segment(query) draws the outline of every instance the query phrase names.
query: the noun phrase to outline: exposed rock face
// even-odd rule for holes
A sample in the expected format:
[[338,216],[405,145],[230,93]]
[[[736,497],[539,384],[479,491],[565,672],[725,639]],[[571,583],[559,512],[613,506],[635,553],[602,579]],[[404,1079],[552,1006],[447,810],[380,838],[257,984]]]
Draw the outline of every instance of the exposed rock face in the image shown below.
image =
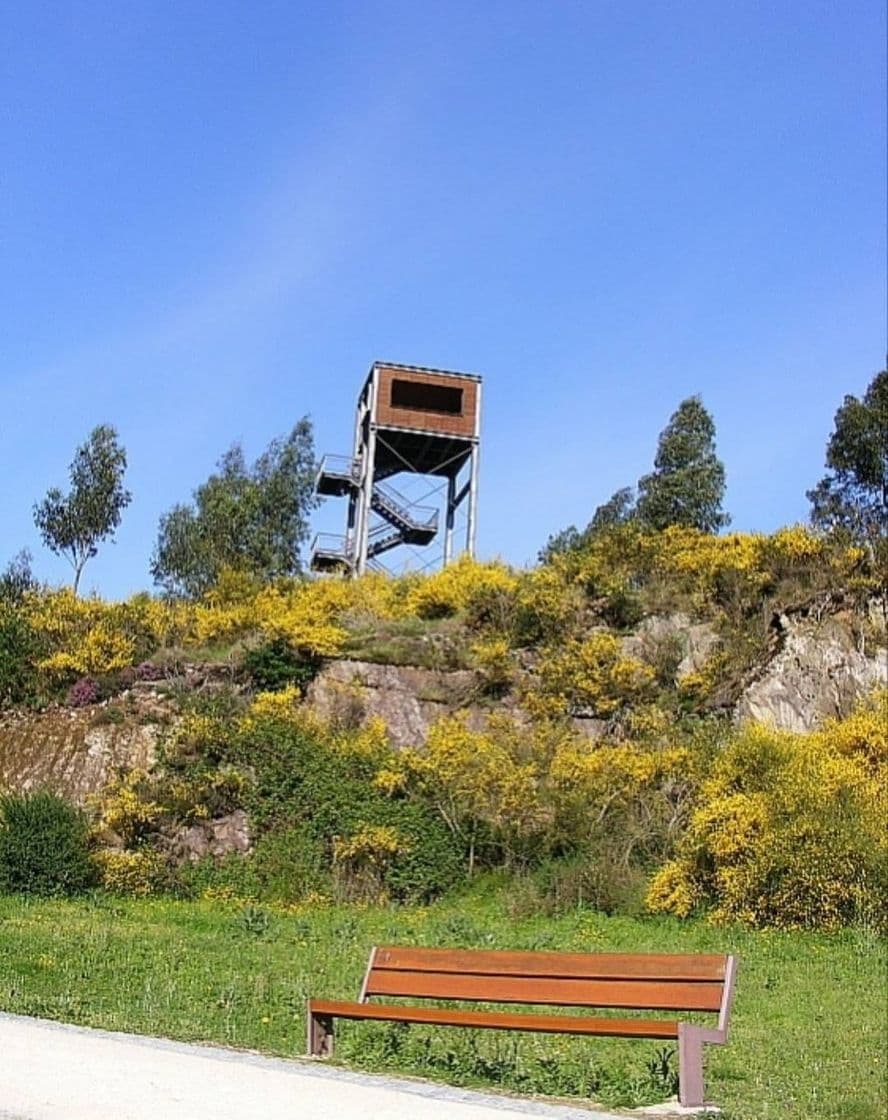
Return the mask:
[[846,716],[860,699],[888,682],[888,651],[881,649],[870,658],[857,650],[850,632],[839,620],[830,618],[818,623],[792,621],[784,617],[780,620],[781,642],[778,651],[759,676],[741,695],[735,714],[737,722],[752,720],[783,730],[806,732],[816,728],[826,719]]
[[248,853],[251,848],[251,837],[246,813],[239,809],[222,817],[196,823],[178,830],[169,840],[170,853],[177,863],[198,861],[208,855],[218,860],[231,853]]
[[[343,660],[328,664],[309,686],[306,700],[323,717],[346,726],[355,726],[377,716],[386,723],[392,743],[398,748],[424,743],[431,726],[442,717],[457,710],[466,712],[470,726],[482,727],[492,707],[477,703],[477,677],[469,670],[444,671]],[[496,710],[517,713],[515,706],[507,701],[496,703]]]
[[[100,790],[118,769],[150,768],[161,728],[178,718],[172,703],[147,681],[105,704],[77,710],[55,709],[40,713],[15,711],[0,712],[0,790],[48,787],[79,803]],[[850,618],[833,614],[820,620],[781,618],[775,639],[774,654],[742,691],[735,713],[738,721],[753,719],[778,728],[803,732],[819,726],[825,718],[846,716],[860,698],[888,682],[888,652],[883,648],[866,657],[856,647]],[[492,709],[522,721],[528,718],[511,697],[495,701],[479,696],[477,676],[469,670],[446,671],[345,660],[328,663],[308,689],[307,702],[322,716],[342,726],[357,726],[376,716],[385,721],[395,747],[422,745],[434,723],[452,712],[464,712],[471,727],[482,729]],[[667,669],[678,680],[701,667],[716,650],[720,639],[710,623],[695,623],[684,614],[648,617],[622,644],[626,653]],[[233,815],[199,825],[171,839],[185,859],[250,849],[246,820]],[[575,730],[595,740],[607,734],[608,724],[595,718],[574,719]],[[226,680],[190,666],[198,688],[216,688]],[[870,622],[877,642],[886,640],[874,617]],[[522,660],[523,672],[534,672],[530,655]]]
[[572,728],[585,738],[594,741],[604,738],[607,734],[609,725],[607,721],[592,717],[582,716],[576,716],[571,719]]
[[635,633],[624,638],[622,644],[625,653],[655,666],[662,657],[675,660],[674,680],[679,682],[691,673],[699,671],[718,646],[720,639],[714,627],[708,622],[695,623],[684,613],[675,613],[668,615],[654,615],[643,620]]
[[110,718],[108,709],[121,710],[117,703],[75,710],[53,709],[41,713],[25,712],[0,712],[0,787],[20,791],[42,787],[49,788],[78,803],[84,803],[88,796],[100,790],[117,770],[151,766],[154,760],[163,703],[153,692],[146,692],[137,705],[118,722]]

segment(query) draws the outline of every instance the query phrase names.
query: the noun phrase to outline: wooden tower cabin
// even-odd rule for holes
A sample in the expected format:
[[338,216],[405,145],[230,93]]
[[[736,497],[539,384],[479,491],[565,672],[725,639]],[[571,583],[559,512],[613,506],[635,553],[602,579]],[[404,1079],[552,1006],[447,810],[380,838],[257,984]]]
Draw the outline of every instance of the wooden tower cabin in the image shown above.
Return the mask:
[[[446,566],[460,550],[475,555],[481,391],[481,378],[477,375],[375,361],[358,398],[352,456],[324,456],[315,484],[319,496],[347,498],[348,505],[345,535],[318,534],[312,547],[311,566],[316,571],[345,570],[357,575],[373,569],[384,570],[380,557],[399,547],[425,548],[443,539],[443,562]],[[419,504],[398,491],[391,480],[404,475],[428,476],[434,483],[431,493],[441,490],[445,496],[438,506]],[[458,514],[465,531],[463,547],[454,551]],[[437,557],[420,565],[429,568]],[[443,535],[438,523],[443,511]]]

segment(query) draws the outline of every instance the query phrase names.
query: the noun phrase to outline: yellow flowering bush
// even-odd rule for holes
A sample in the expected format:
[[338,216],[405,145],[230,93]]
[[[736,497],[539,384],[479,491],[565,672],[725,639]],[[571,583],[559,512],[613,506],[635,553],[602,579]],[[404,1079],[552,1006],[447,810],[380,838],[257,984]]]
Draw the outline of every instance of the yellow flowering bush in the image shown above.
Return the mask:
[[165,761],[170,762],[201,758],[216,758],[220,745],[226,741],[229,729],[221,718],[203,713],[188,712],[178,720],[170,736],[165,739],[162,746],[162,753]]
[[881,788],[888,779],[888,688],[879,691],[870,699],[860,704],[848,718],[840,721],[829,721],[816,736],[825,748],[857,761],[867,768]]
[[632,589],[661,589],[648,603],[658,609],[663,592],[674,602],[678,598],[697,611],[719,607],[741,612],[755,606],[764,594],[773,592],[781,584],[792,584],[797,590],[809,590],[814,586],[841,587],[861,578],[856,574],[861,560],[861,550],[815,534],[803,526],[791,526],[772,534],[734,533],[718,536],[675,525],[657,533],[630,523],[593,536],[577,553],[559,557],[540,571],[559,571],[566,585],[579,584],[588,596],[613,596]]
[[508,640],[501,635],[476,641],[471,647],[473,663],[481,677],[486,691],[494,695],[498,695],[508,690],[514,682],[517,671],[517,664]]
[[122,602],[107,602],[96,597],[76,597],[70,589],[32,591],[26,597],[22,608],[45,653],[35,667],[53,677],[77,675],[98,676],[126,669],[167,644],[187,641],[194,630],[193,608],[182,604],[174,604],[140,594]]
[[110,892],[135,897],[146,897],[161,889],[165,882],[167,869],[162,854],[150,848],[145,847],[133,850],[100,849],[93,853],[93,859],[99,870],[101,885]]
[[53,675],[76,674],[96,675],[116,671],[132,665],[137,655],[137,646],[132,615],[125,604],[107,604],[96,597],[78,598],[68,589],[43,593],[33,593],[26,602],[31,626],[50,652],[38,662],[37,667]]
[[539,566],[523,574],[516,593],[516,628],[518,636],[532,643],[553,638],[562,638],[575,632],[581,623],[584,601],[584,591],[574,572],[569,558],[557,556],[548,564]]
[[647,898],[650,909],[684,916],[700,903],[710,906],[713,920],[737,920],[757,926],[836,928],[864,918],[883,923],[887,849],[884,823],[888,809],[885,751],[885,702],[881,699],[863,707],[847,721],[829,723],[823,730],[805,735],[780,732],[754,725],[744,728],[717,757],[704,784],[677,857],[654,875]]
[[256,619],[258,627],[267,637],[284,639],[293,648],[317,657],[334,656],[339,653],[347,638],[347,632],[340,622],[341,616],[350,604],[350,589],[344,580],[326,580],[302,584],[291,588],[271,586],[260,591],[255,600]]
[[293,720],[297,718],[302,695],[298,686],[291,684],[278,691],[260,692],[252,700],[246,718],[261,719]]
[[[290,579],[264,586],[240,571],[223,569],[215,586],[197,603],[182,603],[140,594],[121,602],[106,602],[95,597],[78,598],[69,590],[30,590],[20,608],[36,642],[29,668],[56,686],[77,675],[99,676],[123,670],[164,649],[195,650],[204,646],[260,640],[283,643],[309,662],[341,655],[357,634],[364,639],[389,622],[422,632],[425,622],[455,616],[454,633],[468,645],[476,638],[475,661],[498,688],[508,674],[503,642],[510,648],[581,642],[593,618],[620,629],[632,628],[644,611],[690,610],[730,620],[735,629],[760,613],[762,602],[798,601],[813,591],[845,589],[861,600],[879,590],[861,549],[794,525],[770,535],[737,533],[716,536],[677,526],[656,533],[631,523],[591,537],[583,548],[521,573],[500,562],[480,563],[465,556],[428,577],[414,574],[393,578],[375,572],[358,578]],[[685,684],[687,700],[698,699],[709,683],[702,678]],[[599,662],[594,634],[582,655]],[[591,699],[609,703],[595,686]],[[546,693],[554,711],[558,689]]]
[[135,768],[112,779],[97,800],[98,806],[97,822],[99,830],[109,830],[117,834],[128,847],[140,842],[156,828],[163,814],[163,806],[153,796],[153,780],[145,769]]
[[630,742],[614,744],[596,743],[575,737],[564,739],[553,756],[548,777],[549,794],[555,813],[555,826],[561,845],[569,849],[606,847],[611,859],[648,866],[664,857],[684,827],[699,780],[699,765],[693,753],[684,746],[668,747]]
[[534,715],[556,715],[581,711],[601,717],[609,717],[628,704],[642,700],[650,693],[655,681],[654,669],[638,659],[624,655],[618,638],[610,632],[598,630],[584,640],[574,639],[549,647],[542,652],[537,667],[536,681],[527,694],[527,706]]
[[473,603],[482,603],[499,595],[513,596],[519,585],[519,579],[504,563],[480,563],[464,555],[451,565],[414,583],[407,593],[405,601],[405,612],[426,619],[440,618],[457,614],[470,608]]
[[381,867],[395,855],[409,851],[412,845],[408,839],[395,828],[387,825],[368,825],[364,824],[348,838],[335,838],[333,848],[334,860],[339,863],[364,863]]
[[255,630],[258,624],[258,614],[255,602],[225,604],[201,603],[193,608],[193,625],[190,636],[191,640],[188,644],[202,645],[233,640]]
[[138,850],[155,837],[171,822],[187,824],[221,815],[241,805],[250,784],[247,775],[229,763],[183,771],[173,767],[151,770],[136,768],[112,778],[93,800],[95,815],[94,835],[100,844],[109,832],[118,836],[125,850]]
[[333,845],[333,871],[335,892],[342,900],[353,902],[382,902],[389,897],[384,885],[386,875],[395,860],[409,854],[413,846],[410,839],[393,826],[362,824],[350,837],[336,838]]
[[431,727],[424,747],[400,752],[378,774],[377,784],[388,792],[404,789],[413,791],[434,805],[450,831],[467,845],[470,872],[474,865],[477,843],[485,829],[509,860],[525,842],[540,833],[549,816],[540,796],[541,762],[540,742],[534,740],[533,730],[519,726],[506,715],[491,714],[483,731],[470,728],[464,715],[445,717]]
[[376,715],[357,728],[339,728],[328,724],[315,732],[328,744],[332,752],[355,759],[381,765],[390,760],[392,749],[385,720]]
[[411,589],[421,581],[422,577],[410,574],[394,579],[383,573],[370,572],[356,579],[337,581],[339,586],[345,590],[341,613],[351,619],[367,618],[371,620],[393,620],[407,617],[406,601]]

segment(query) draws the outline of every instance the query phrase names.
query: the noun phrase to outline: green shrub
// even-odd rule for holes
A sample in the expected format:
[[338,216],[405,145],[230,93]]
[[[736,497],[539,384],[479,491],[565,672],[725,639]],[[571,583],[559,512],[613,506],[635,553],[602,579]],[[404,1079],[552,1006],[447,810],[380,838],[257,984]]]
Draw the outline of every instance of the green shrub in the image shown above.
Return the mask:
[[40,652],[38,639],[23,610],[16,606],[0,600],[0,705],[22,703],[35,695],[37,680],[34,663]]
[[261,691],[274,691],[293,683],[304,689],[318,672],[321,663],[320,659],[294,649],[285,639],[276,638],[245,652],[243,666],[255,688]]
[[375,782],[380,761],[371,754],[338,747],[310,725],[266,717],[247,724],[234,735],[228,746],[228,761],[253,773],[253,783],[245,795],[245,807],[259,836],[254,861],[265,891],[284,876],[307,876],[306,882],[319,871],[311,852],[322,852],[325,874],[332,867],[334,837],[351,837],[367,826],[393,828],[409,842],[387,862],[382,884],[390,897],[398,899],[428,899],[440,893],[457,880],[461,859],[460,849],[430,806],[385,794]]
[[313,894],[330,894],[330,872],[326,864],[324,847],[306,827],[293,826],[279,828],[260,837],[251,856],[252,871],[258,890],[258,897],[266,900],[286,902],[296,901]]
[[514,888],[510,893],[510,912],[516,917],[526,917],[538,914],[559,915],[586,908],[609,915],[622,914],[637,916],[643,913],[648,876],[642,868],[627,864],[615,845],[610,849],[603,844],[598,850],[586,852],[578,856],[547,861],[531,874],[516,877]]
[[234,853],[230,853],[218,861],[211,856],[207,856],[193,863],[185,863],[177,869],[174,885],[176,892],[187,898],[196,899],[204,896],[221,899],[260,900],[261,890],[251,856]]
[[367,817],[374,825],[391,826],[408,840],[408,847],[393,859],[384,876],[385,885],[391,897],[400,901],[428,901],[442,894],[457,883],[464,873],[464,853],[438,815],[423,803],[378,798],[370,808]]
[[25,893],[45,896],[60,895],[73,895],[84,891],[96,883],[97,873],[89,852],[87,819],[80,810],[53,793],[38,791],[20,795],[6,795],[0,799],[0,893]]

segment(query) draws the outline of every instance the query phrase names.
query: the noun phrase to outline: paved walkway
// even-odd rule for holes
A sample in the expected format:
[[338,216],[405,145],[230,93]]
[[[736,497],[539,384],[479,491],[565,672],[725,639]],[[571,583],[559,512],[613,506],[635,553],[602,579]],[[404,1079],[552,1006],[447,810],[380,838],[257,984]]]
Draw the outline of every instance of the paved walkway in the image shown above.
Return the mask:
[[577,1107],[561,1107],[379,1076],[355,1074],[305,1061],[285,1061],[252,1054],[69,1026],[19,1016],[0,1014],[0,1120],[174,1120],[341,1120],[524,1120],[534,1116],[551,1120],[618,1120],[611,1116]]

